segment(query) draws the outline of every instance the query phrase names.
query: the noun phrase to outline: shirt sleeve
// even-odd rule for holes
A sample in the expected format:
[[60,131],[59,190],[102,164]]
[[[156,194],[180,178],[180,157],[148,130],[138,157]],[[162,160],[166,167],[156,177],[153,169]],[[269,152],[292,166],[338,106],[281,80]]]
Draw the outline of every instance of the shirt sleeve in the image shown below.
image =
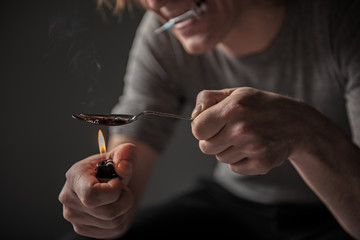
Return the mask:
[[333,26],[334,52],[340,67],[343,76],[345,80],[345,98],[352,135],[353,141],[360,147],[360,33],[359,29],[360,25],[360,2],[355,0],[345,0],[347,1],[340,0],[341,4],[334,9],[333,20]]
[[[111,113],[137,114],[145,110],[161,111],[162,112],[179,114],[183,106],[184,100],[179,79],[181,79],[181,69],[177,60],[176,51],[179,46],[174,43],[175,39],[170,33],[166,32],[156,35],[153,31],[160,25],[154,13],[148,12],[144,16],[135,36],[132,48],[130,52],[128,64],[124,80],[124,84],[123,93]],[[110,128],[110,134],[122,134],[141,141],[147,144],[157,151],[162,151],[164,147],[173,133],[174,125],[177,120],[155,116],[145,115],[140,119],[130,124]]]

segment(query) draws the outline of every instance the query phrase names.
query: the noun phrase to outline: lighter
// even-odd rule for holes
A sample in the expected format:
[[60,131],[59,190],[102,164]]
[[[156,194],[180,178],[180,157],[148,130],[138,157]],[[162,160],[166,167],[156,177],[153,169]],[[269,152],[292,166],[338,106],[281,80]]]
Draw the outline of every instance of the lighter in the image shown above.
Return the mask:
[[97,163],[95,171],[96,177],[99,179],[110,179],[116,177],[117,175],[114,168],[114,163],[111,159],[107,159]]
[[[114,168],[114,162],[111,160],[113,159],[105,159],[107,160],[103,160],[97,163],[95,170],[95,174],[97,178],[98,178],[100,182],[105,182],[112,178],[116,177],[117,175]],[[98,142],[100,154],[102,154],[106,153],[106,146],[104,137],[101,130],[99,130],[98,135]]]

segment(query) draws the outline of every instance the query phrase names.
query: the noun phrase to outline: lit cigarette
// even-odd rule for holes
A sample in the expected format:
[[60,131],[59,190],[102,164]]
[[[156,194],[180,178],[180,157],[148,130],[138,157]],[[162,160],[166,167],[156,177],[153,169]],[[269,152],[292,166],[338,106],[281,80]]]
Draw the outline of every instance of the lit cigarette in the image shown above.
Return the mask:
[[[117,176],[117,175],[114,168],[114,164],[112,160],[113,159],[106,159],[97,163],[95,171],[96,175],[96,176],[101,182],[105,182],[110,179]],[[98,135],[98,141],[100,155],[106,153],[106,146],[104,137],[101,130],[99,130]]]

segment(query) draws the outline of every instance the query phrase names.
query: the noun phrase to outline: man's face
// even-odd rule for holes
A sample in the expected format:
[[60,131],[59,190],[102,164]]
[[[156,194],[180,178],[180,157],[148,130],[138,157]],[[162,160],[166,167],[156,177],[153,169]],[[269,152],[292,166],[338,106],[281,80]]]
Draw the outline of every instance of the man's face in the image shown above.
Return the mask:
[[141,0],[141,4],[146,8],[154,11],[162,22],[166,22],[170,19],[175,17],[187,11],[196,5],[206,4],[206,10],[201,11],[200,18],[198,19],[193,17],[175,25],[171,30],[175,35],[189,54],[200,54],[214,47],[226,37],[235,25],[241,15],[239,11],[239,5],[243,0]]

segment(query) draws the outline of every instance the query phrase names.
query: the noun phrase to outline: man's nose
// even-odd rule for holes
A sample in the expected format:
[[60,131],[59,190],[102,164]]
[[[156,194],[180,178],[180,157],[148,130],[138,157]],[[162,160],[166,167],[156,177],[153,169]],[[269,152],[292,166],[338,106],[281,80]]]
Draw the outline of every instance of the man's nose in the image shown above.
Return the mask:
[[168,0],[146,0],[147,6],[149,9],[157,11],[155,10],[158,10],[167,3]]

